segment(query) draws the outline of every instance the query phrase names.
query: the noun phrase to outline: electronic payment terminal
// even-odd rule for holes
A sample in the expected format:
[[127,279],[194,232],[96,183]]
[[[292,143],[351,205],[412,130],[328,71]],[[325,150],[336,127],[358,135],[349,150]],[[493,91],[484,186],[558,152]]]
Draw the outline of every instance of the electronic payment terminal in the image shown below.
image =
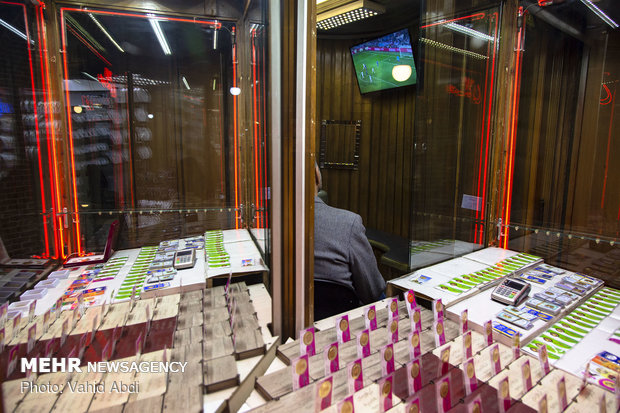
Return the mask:
[[510,278],[506,278],[495,288],[491,295],[492,300],[508,305],[517,306],[527,297],[531,289],[531,285],[524,281]]
[[174,266],[177,270],[190,268],[194,267],[196,259],[196,254],[195,249],[187,249],[185,250],[181,250],[176,252],[174,260]]

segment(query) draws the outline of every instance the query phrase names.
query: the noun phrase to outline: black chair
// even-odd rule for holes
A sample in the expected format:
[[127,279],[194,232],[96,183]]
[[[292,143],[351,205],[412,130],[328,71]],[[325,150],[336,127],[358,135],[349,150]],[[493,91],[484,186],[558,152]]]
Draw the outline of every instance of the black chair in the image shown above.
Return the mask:
[[321,320],[325,318],[351,310],[360,306],[361,304],[353,288],[330,281],[314,278],[314,317],[315,321]]

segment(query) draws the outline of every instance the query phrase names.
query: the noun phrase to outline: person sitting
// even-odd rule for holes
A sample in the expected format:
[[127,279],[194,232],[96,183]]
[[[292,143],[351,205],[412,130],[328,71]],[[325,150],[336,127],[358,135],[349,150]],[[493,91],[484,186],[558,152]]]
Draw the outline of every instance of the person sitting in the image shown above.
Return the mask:
[[317,195],[321,188],[322,180],[319,168],[315,163],[314,240],[314,279],[325,280],[346,286],[353,289],[361,303],[365,304],[373,302],[385,297],[384,292],[386,284],[378,268],[374,254],[365,233],[365,228],[359,215],[349,211],[328,206]]

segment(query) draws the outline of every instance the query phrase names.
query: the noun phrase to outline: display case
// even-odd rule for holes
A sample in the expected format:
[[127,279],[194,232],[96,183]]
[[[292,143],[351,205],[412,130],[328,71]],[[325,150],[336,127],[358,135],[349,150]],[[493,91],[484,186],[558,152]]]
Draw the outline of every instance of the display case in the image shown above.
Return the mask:
[[252,228],[252,240],[260,249],[263,263],[269,261],[269,201],[267,105],[265,5],[255,0],[250,7],[230,3],[214,9],[187,5],[170,8],[162,4],[116,3],[84,5],[50,2],[35,4],[1,2],[6,53],[2,95],[2,148],[4,193],[3,201],[2,259],[38,257],[62,261],[69,256],[83,256],[104,250],[110,225],[117,220],[121,223],[116,249],[132,248],[203,233],[207,230]]
[[[0,390],[3,411],[55,408],[91,410],[103,409],[210,410],[238,409],[249,393],[249,385],[275,354],[278,337],[272,335],[270,210],[269,103],[267,8],[265,1],[184,3],[158,2],[41,2],[0,2],[0,31],[4,54],[0,82],[1,159],[2,215],[0,238]],[[53,399],[38,397],[37,390],[13,393],[14,380],[26,379],[17,358],[46,356],[102,362],[128,360],[169,364],[173,360],[191,358],[195,366],[179,375],[145,374],[129,384],[123,380],[134,374],[94,378],[82,399],[52,391]],[[63,374],[53,376],[71,387],[86,385],[82,375],[70,377]],[[27,382],[36,388],[39,380],[28,374]],[[95,389],[105,388],[107,395],[97,397]],[[110,394],[118,384],[119,397]]]
[[[614,129],[618,31],[585,1],[394,1],[360,2],[376,14],[331,32],[315,22],[342,5],[252,0],[181,2],[177,1],[0,1],[0,37],[5,58],[0,63],[0,266],[0,392],[7,411],[74,409],[84,411],[355,411],[544,411],[586,411],[604,404],[610,412],[618,407],[612,392],[619,372],[618,209],[617,133]],[[312,283],[314,161],[321,167],[329,205],[359,213],[387,286],[386,298],[322,320],[313,320],[315,294]],[[359,82],[375,82],[383,63],[376,57],[356,68],[360,44],[366,51],[391,53],[397,67],[412,54],[416,79],[367,92]],[[34,371],[17,361],[50,357],[99,366],[90,372]],[[109,371],[118,362],[172,366],[187,363],[184,371]],[[81,393],[32,390],[69,383],[94,385]],[[611,0],[599,0],[597,6],[620,18]]]
[[0,5],[0,11],[3,20],[2,33],[2,45],[3,53],[0,96],[0,150],[1,164],[0,168],[1,214],[0,250],[2,255],[0,263],[12,258],[28,258],[34,255],[46,259],[57,257],[61,254],[63,223],[59,216],[59,187],[53,142],[60,130],[60,115],[62,108],[61,102],[50,95],[48,79],[44,75],[47,62],[43,52],[48,52],[41,44],[42,17],[40,11],[24,4],[2,1]]
[[[151,237],[178,237],[214,228],[240,228],[246,223],[241,208],[243,201],[242,147],[238,128],[239,96],[234,94],[237,86],[236,25],[225,21],[149,14],[59,7],[63,53],[63,65],[69,134],[70,179],[76,190],[73,201],[75,211],[74,224],[80,236],[76,243],[79,251],[100,250],[97,234],[105,233],[109,221],[121,214],[127,230],[121,240],[127,246],[146,245]],[[84,33],[91,33],[99,39],[93,46]],[[105,54],[94,47],[101,43],[105,43]]]

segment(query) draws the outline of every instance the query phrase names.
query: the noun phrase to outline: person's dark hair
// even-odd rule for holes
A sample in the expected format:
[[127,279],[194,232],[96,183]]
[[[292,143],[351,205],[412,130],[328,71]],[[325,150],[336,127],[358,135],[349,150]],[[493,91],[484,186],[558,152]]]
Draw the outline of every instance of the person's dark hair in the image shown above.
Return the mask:
[[322,188],[322,178],[320,170],[318,164],[315,159],[314,165],[315,163],[315,183],[317,191],[317,192],[321,190]]

